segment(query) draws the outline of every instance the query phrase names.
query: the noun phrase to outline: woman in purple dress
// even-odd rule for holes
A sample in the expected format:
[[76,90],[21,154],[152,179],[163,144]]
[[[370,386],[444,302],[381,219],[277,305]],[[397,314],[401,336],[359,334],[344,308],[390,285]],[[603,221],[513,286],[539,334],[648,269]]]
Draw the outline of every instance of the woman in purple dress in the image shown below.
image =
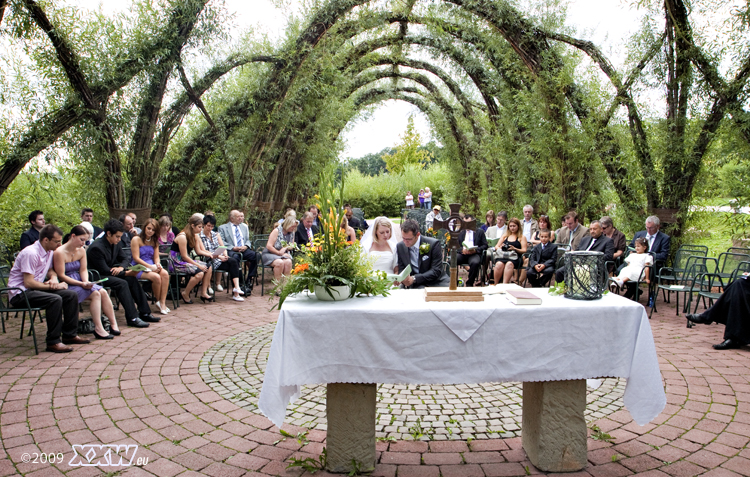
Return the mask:
[[[106,291],[101,286],[88,281],[87,261],[84,246],[89,237],[88,233],[82,226],[78,225],[71,230],[69,240],[55,251],[53,257],[54,268],[59,280],[67,284],[69,289],[77,292],[79,304],[88,299],[91,314],[95,325],[94,336],[98,339],[110,339],[121,334],[116,321],[113,306],[110,298]],[[111,328],[111,334],[106,332],[102,324],[101,317],[103,311],[109,320]]]
[[150,281],[152,285],[152,290],[158,301],[156,304],[159,309],[161,314],[166,314],[170,311],[166,306],[166,301],[169,284],[169,276],[167,271],[161,266],[160,261],[155,263],[154,257],[158,255],[158,237],[159,223],[154,219],[149,217],[146,221],[140,234],[132,238],[131,245],[131,250],[132,256],[131,265],[141,265],[149,269],[149,271],[132,272],[128,270],[127,274],[134,274],[139,279],[146,279]]

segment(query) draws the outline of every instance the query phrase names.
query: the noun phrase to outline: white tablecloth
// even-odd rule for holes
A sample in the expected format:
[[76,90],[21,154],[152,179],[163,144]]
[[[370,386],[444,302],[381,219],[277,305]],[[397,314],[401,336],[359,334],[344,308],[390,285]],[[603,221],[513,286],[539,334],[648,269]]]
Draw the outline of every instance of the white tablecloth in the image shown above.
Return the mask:
[[487,296],[484,303],[464,303],[467,314],[478,315],[477,307],[492,311],[489,316],[465,342],[429,309],[435,303],[425,303],[422,290],[397,290],[389,297],[354,298],[341,302],[324,302],[305,296],[288,299],[282,307],[274,334],[259,403],[260,411],[281,428],[288,405],[300,396],[300,385],[333,383],[455,384],[464,383],[546,381],[610,377],[628,378],[623,402],[638,425],[645,425],[659,414],[666,403],[653,337],[645,309],[639,304],[611,293],[596,301],[579,301],[547,295],[545,289],[534,289],[543,299],[543,305],[517,306],[507,301],[504,295]]

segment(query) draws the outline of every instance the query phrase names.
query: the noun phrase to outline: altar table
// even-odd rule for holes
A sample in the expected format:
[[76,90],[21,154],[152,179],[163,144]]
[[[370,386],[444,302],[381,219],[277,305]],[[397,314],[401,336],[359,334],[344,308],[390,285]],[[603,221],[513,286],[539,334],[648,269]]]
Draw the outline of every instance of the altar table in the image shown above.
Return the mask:
[[[350,440],[366,439],[364,446],[374,459],[375,383],[426,384],[451,384],[497,382],[524,382],[522,442],[533,464],[547,471],[577,470],[585,466],[586,430],[583,414],[585,407],[585,379],[601,377],[628,378],[622,401],[638,425],[645,425],[659,414],[666,403],[653,337],[644,307],[637,303],[611,293],[595,301],[579,301],[548,295],[546,289],[530,289],[544,300],[542,305],[516,306],[501,295],[489,295],[484,302],[424,302],[423,290],[396,290],[388,297],[355,298],[341,302],[320,302],[312,296],[299,296],[287,299],[282,307],[273,338],[259,403],[260,411],[281,428],[288,405],[300,396],[300,385],[328,383],[328,456],[338,456],[349,465],[348,452],[357,452]],[[352,437],[346,429],[364,426],[367,436]],[[364,470],[375,462],[360,462]],[[358,385],[332,383],[363,383]]]

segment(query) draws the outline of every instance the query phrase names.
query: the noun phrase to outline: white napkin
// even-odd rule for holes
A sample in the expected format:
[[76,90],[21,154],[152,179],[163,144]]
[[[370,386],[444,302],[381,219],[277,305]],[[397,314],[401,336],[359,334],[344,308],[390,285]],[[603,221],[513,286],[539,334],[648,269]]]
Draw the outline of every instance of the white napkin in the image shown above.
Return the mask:
[[477,331],[494,312],[494,308],[487,308],[486,305],[480,302],[425,302],[432,313],[437,317],[460,339],[465,342]]

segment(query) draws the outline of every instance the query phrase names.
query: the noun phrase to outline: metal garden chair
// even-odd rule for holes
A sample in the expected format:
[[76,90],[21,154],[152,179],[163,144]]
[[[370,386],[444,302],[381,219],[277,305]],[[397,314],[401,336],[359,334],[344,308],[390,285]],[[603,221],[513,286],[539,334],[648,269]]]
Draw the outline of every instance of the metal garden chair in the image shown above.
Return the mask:
[[[707,273],[703,275],[699,281],[700,287],[696,301],[694,312],[695,314],[702,299],[705,308],[709,308],[715,300],[719,298],[727,287],[745,272],[750,272],[750,261],[739,262],[728,278],[723,277],[721,273]],[[688,321],[688,327],[692,327],[692,322]],[[708,299],[708,305],[706,305],[706,299]],[[713,291],[717,289],[720,291]]]

